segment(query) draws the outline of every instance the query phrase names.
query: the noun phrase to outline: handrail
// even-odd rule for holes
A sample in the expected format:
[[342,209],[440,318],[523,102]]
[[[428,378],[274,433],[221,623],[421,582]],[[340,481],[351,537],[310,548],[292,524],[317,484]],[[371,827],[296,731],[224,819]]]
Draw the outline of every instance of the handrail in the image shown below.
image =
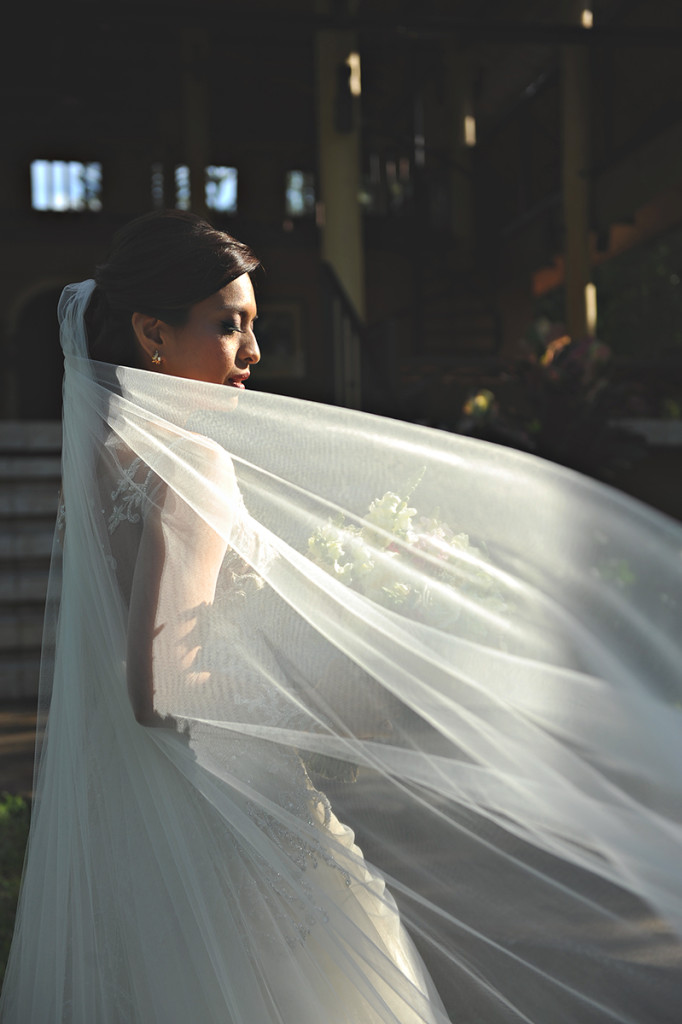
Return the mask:
[[339,279],[332,265],[327,262],[321,262],[326,328],[331,341],[334,360],[334,399],[336,404],[350,408],[361,408],[362,400],[362,344],[365,334],[365,325]]
[[321,266],[323,274],[326,276],[326,281],[331,290],[336,294],[343,305],[344,311],[353,322],[354,327],[361,335],[366,327],[356,309],[345,288],[331,263],[327,261],[322,261]]

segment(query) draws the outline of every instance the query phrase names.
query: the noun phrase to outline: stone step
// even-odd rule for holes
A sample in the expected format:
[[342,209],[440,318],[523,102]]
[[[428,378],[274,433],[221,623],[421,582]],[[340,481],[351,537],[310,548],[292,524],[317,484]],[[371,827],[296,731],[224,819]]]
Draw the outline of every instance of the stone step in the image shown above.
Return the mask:
[[46,596],[49,572],[49,564],[46,560],[42,565],[28,568],[20,564],[10,565],[0,565],[0,606],[4,604],[13,604],[34,603],[42,605]]
[[674,419],[626,418],[610,420],[612,426],[619,427],[639,434],[645,438],[649,444],[655,447],[682,447],[682,420]]
[[52,552],[54,529],[54,519],[44,521],[18,520],[6,521],[0,533],[0,563],[26,559],[49,559]]
[[0,421],[0,699],[36,698],[38,687],[44,608],[52,549],[61,473],[61,424],[56,421]]
[[9,652],[26,651],[30,650],[38,652],[42,643],[43,621],[43,610],[40,606],[36,608],[23,608],[0,611],[0,651]]
[[20,517],[28,517],[32,518],[43,517],[54,519],[56,515],[59,501],[59,489],[53,482],[33,481],[26,480],[19,484],[0,480],[0,519],[14,519]]
[[57,421],[0,421],[0,452],[4,453],[11,452],[23,453],[28,451],[57,452],[61,451],[61,423]]
[[0,479],[7,481],[50,479],[58,482],[61,478],[61,459],[59,455],[37,455],[33,456],[0,454]]
[[40,656],[34,652],[19,654],[4,654],[0,652],[0,700],[12,700],[24,698],[34,698],[38,695],[40,667]]

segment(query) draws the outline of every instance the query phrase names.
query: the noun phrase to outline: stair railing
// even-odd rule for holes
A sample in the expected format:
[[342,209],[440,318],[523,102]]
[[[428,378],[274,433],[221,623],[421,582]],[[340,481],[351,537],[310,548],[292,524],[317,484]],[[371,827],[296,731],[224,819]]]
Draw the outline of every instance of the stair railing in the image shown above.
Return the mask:
[[365,326],[332,266],[328,263],[322,262],[322,275],[325,327],[332,346],[334,369],[334,401],[337,405],[358,409],[362,407],[362,345],[365,333]]

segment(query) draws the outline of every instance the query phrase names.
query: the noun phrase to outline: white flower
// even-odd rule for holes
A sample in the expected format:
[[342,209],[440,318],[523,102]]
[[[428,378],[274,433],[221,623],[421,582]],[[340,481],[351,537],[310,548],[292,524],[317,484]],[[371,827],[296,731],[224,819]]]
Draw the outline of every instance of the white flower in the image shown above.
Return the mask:
[[309,556],[318,564],[325,566],[335,565],[344,555],[344,533],[332,524],[328,523],[320,527],[310,538],[308,542],[308,548]]
[[358,579],[367,575],[373,571],[375,567],[372,551],[358,534],[350,538],[347,549],[347,553],[352,562],[354,579]]
[[369,524],[401,538],[412,539],[411,524],[412,518],[416,515],[417,509],[408,507],[406,502],[398,495],[392,492],[386,492],[382,498],[374,500],[370,505],[365,521]]
[[[488,571],[488,557],[486,551],[471,543],[468,533],[456,533],[439,518],[421,516],[398,494],[389,491],[373,501],[360,525],[346,522],[340,518],[318,528],[308,542],[309,557],[333,576],[372,601],[401,613],[410,611],[421,620],[442,629],[451,629],[465,608],[470,616],[475,608],[486,609],[479,626],[484,636],[488,631],[484,614],[506,614],[507,604],[496,577]],[[406,494],[410,498],[413,487]]]
[[353,566],[351,562],[340,563],[338,560],[333,562],[332,570],[334,575],[338,578],[343,580],[347,580],[347,582],[352,582]]

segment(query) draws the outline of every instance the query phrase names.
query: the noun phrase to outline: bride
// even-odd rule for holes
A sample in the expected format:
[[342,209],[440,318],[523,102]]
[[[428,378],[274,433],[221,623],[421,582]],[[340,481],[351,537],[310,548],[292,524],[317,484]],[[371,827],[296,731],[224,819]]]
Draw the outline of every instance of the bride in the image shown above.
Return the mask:
[[674,524],[582,478],[518,453],[374,417],[245,390],[260,355],[254,331],[257,313],[251,276],[260,264],[247,247],[188,213],[170,212],[142,217],[122,230],[94,281],[65,288],[59,311],[65,357],[63,495],[47,608],[41,689],[46,718],[22,894],[0,1010],[2,1022],[110,1024],[415,1024],[672,1020],[680,997],[682,746],[678,630],[682,533]]

